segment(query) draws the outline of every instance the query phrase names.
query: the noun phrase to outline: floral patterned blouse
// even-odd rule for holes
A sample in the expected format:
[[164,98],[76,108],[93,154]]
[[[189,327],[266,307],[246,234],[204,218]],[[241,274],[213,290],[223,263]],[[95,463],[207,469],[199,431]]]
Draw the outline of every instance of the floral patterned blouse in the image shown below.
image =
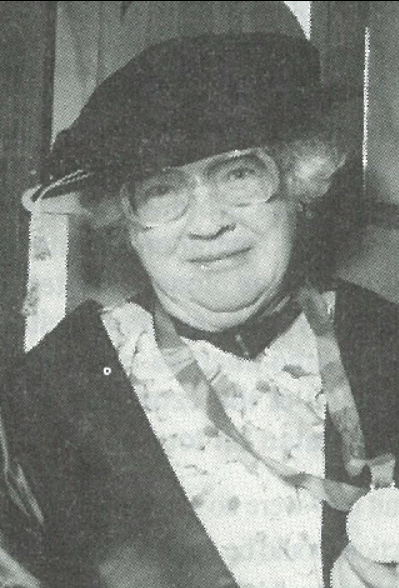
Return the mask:
[[[134,303],[126,303],[118,307],[104,310],[103,321],[110,337],[118,352],[120,361],[129,377],[151,424],[196,514],[241,588],[318,588],[322,586],[320,542],[321,534],[321,505],[305,490],[292,488],[278,478],[237,443],[218,430],[182,388],[165,362],[155,340],[151,315]],[[254,360],[242,359],[219,349],[205,341],[186,340],[207,379],[211,379],[231,420],[259,452],[305,472],[324,476],[323,439],[325,404],[318,367],[316,341],[304,315],[300,315],[291,327]]]

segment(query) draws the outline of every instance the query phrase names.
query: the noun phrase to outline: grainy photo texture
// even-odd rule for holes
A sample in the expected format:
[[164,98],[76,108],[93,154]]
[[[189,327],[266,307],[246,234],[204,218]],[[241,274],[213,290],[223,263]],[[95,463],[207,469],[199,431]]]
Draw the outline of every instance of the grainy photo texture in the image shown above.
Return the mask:
[[397,588],[399,584],[399,495],[396,460],[399,450],[399,186],[397,169],[399,120],[399,7],[397,2],[0,2],[0,588]]

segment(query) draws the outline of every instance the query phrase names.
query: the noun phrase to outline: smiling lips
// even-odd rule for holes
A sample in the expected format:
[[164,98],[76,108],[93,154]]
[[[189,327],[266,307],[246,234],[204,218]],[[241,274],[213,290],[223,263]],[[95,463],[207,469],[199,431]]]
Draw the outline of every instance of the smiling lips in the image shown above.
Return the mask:
[[246,254],[250,251],[251,247],[246,247],[242,249],[231,251],[225,251],[206,254],[191,259],[190,262],[198,264],[202,270],[208,270],[227,267],[230,267],[245,260]]

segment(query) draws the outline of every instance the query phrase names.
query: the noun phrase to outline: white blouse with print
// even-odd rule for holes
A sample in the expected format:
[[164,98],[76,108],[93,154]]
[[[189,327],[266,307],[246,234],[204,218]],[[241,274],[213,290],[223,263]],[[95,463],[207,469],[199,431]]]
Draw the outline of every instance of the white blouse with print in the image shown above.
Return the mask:
[[[218,430],[181,387],[165,362],[155,340],[151,315],[133,303],[126,303],[121,306],[103,311],[103,322],[151,424],[194,510],[241,588],[321,588],[322,584],[320,543],[321,535],[321,504],[305,490],[294,489],[283,482],[235,442]],[[304,315],[300,315],[291,328],[254,360],[246,360],[220,350],[206,341],[192,341],[185,339],[207,378],[212,378],[217,373],[219,395],[228,416],[258,451],[297,469],[320,476],[324,475],[323,440],[325,404],[318,367],[316,341]]]

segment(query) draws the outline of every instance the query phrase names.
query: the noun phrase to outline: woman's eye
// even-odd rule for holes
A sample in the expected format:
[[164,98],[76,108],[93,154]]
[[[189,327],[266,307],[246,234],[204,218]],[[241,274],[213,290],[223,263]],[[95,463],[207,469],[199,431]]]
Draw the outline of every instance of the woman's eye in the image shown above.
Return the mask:
[[155,185],[147,187],[144,191],[146,198],[153,198],[164,197],[176,193],[176,187],[171,185],[165,184],[158,184],[160,185]]
[[234,169],[229,172],[227,178],[231,181],[236,181],[245,180],[253,177],[256,176],[256,170],[250,167],[240,167],[235,169]]

